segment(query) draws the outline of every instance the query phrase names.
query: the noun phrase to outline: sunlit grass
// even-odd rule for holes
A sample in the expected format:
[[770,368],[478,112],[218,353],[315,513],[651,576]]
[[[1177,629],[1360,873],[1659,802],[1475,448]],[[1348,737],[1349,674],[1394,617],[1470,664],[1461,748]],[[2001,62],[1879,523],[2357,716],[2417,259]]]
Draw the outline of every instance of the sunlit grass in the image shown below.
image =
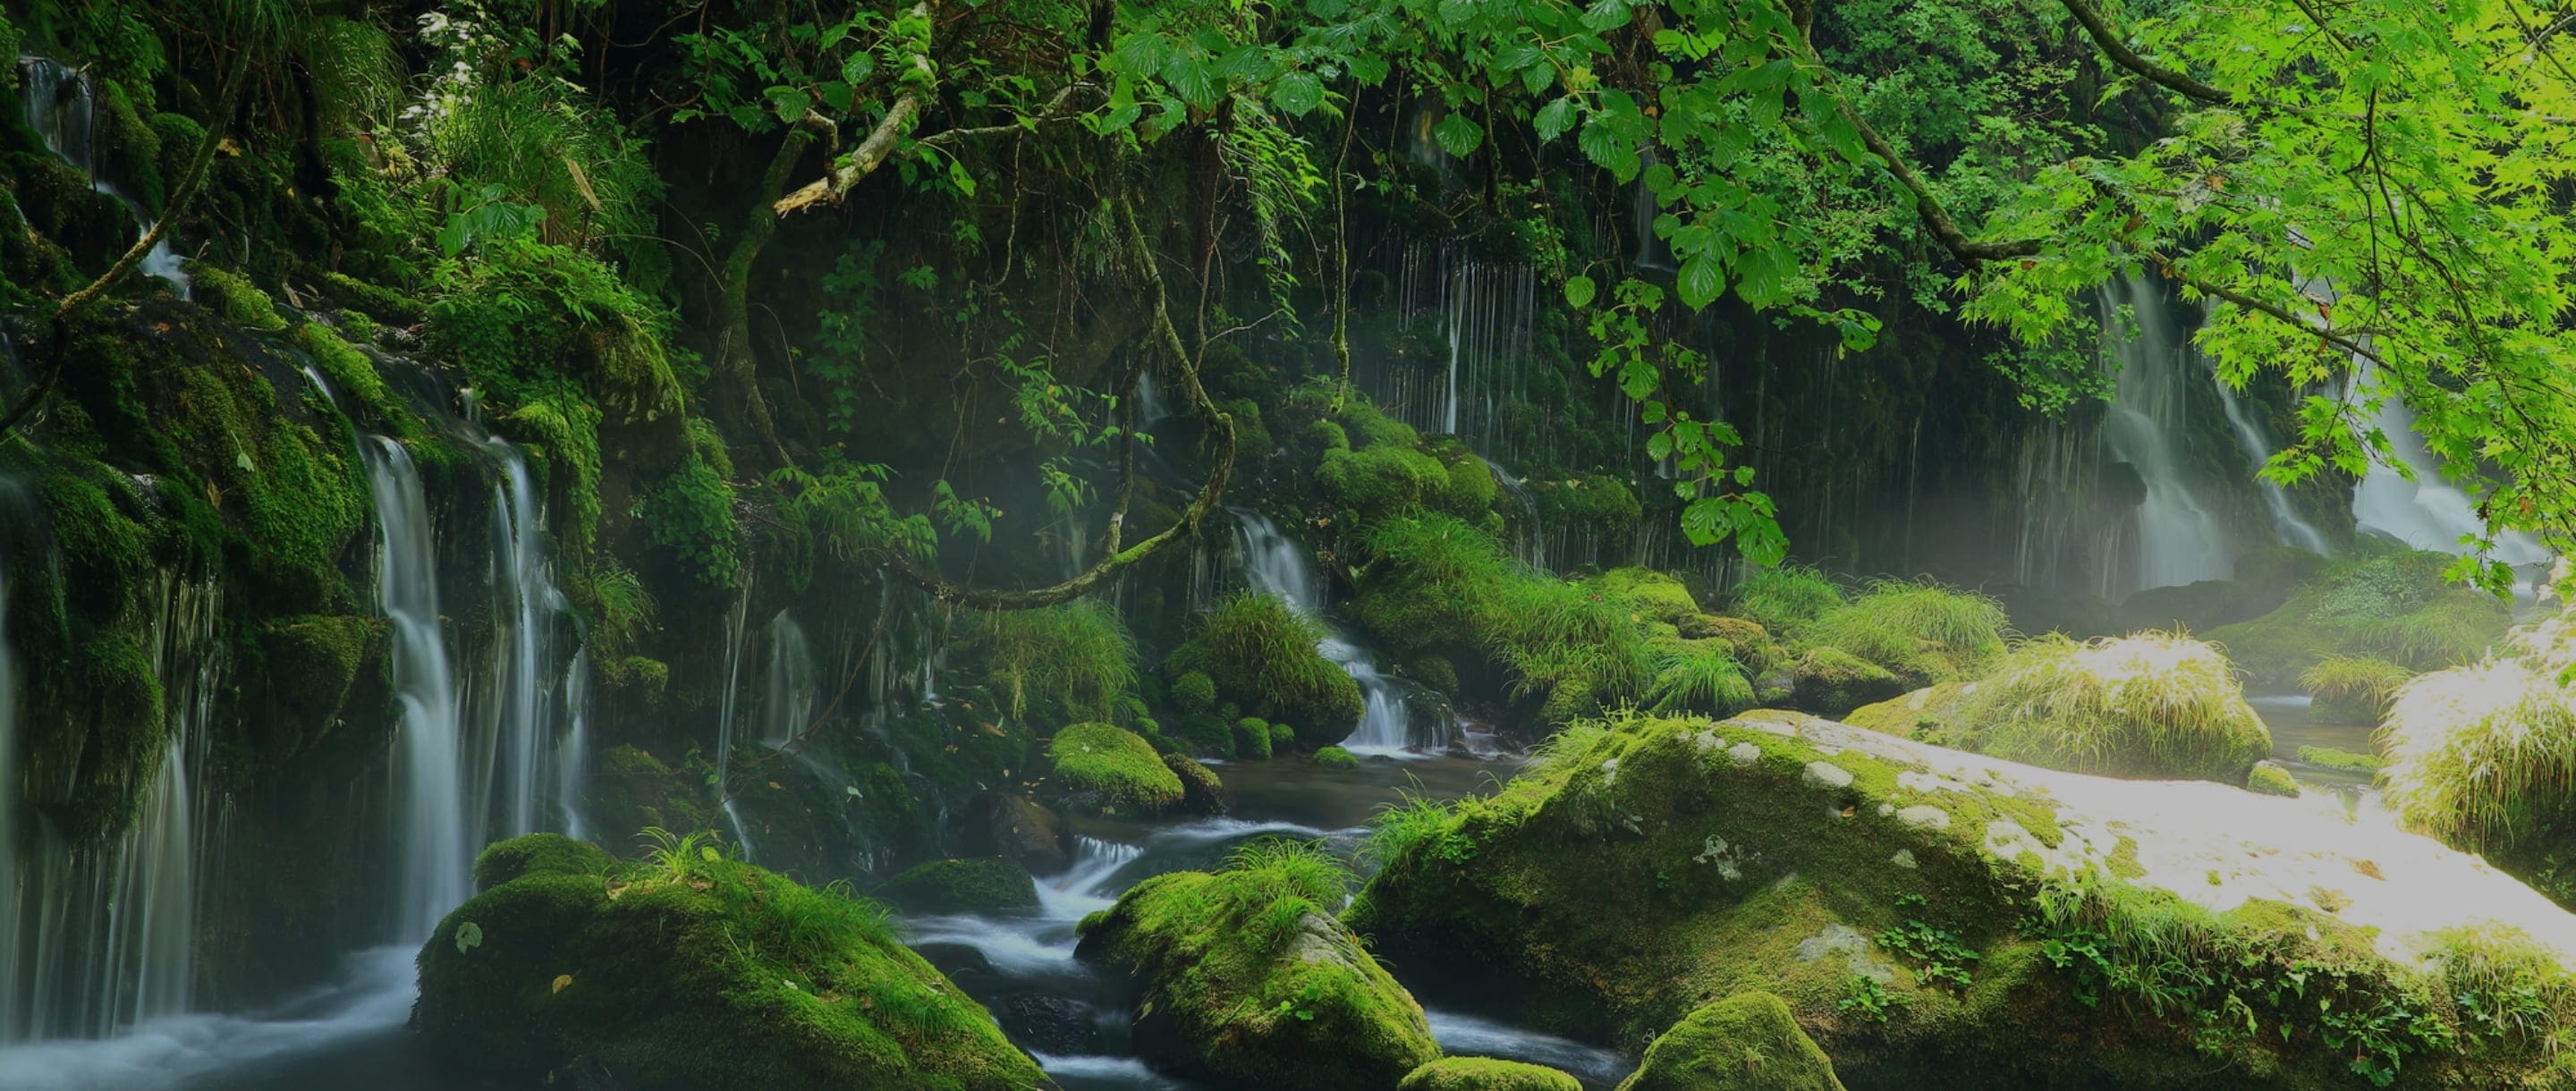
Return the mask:
[[2398,691],[2379,739],[2388,761],[2382,772],[2386,803],[2409,825],[2465,846],[2503,845],[2567,815],[2576,785],[2576,690],[2560,677],[2570,664],[2551,654],[2547,636],[2524,633],[2515,643],[2521,654],[2420,676]]
[[2311,718],[2372,724],[2380,723],[2396,693],[2415,673],[2401,665],[2376,658],[2329,655],[2301,673],[2301,683],[2315,701]]
[[1734,590],[1731,613],[1757,623],[1776,634],[1785,635],[1841,606],[1846,599],[1840,587],[1822,571],[1808,566],[1791,565],[1756,572]]
[[1825,612],[1802,631],[1804,640],[1837,647],[1919,684],[1969,679],[2003,654],[2010,621],[1999,602],[1987,596],[1926,581],[1879,580],[1848,603]]
[[1963,702],[1961,720],[1982,737],[1981,749],[2000,756],[2068,770],[2132,776],[2193,777],[2235,783],[2270,749],[2269,733],[2248,704],[2230,663],[2214,646],[2178,632],[2153,631],[2081,642],[2054,633],[2020,644]]

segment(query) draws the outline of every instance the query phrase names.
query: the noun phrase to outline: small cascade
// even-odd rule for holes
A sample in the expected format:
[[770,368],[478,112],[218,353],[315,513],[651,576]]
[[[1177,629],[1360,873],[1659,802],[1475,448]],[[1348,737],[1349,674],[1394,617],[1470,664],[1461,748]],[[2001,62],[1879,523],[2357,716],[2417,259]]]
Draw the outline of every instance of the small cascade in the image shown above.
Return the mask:
[[581,809],[586,774],[590,766],[588,727],[589,689],[592,675],[589,649],[585,647],[573,657],[562,683],[567,697],[568,721],[557,763],[555,791],[564,833],[575,839],[588,839],[588,828]]
[[1509,499],[1515,511],[1508,523],[1511,549],[1517,558],[1534,569],[1546,570],[1545,531],[1534,493],[1523,479],[1514,476],[1497,463],[1489,459],[1483,459],[1503,495]]
[[[2105,287],[2102,294],[2104,339],[2119,368],[2104,435],[2114,456],[2134,467],[2146,486],[2146,495],[2136,514],[2136,543],[2128,578],[2115,587],[2114,600],[2136,590],[2231,578],[2234,566],[2232,548],[2219,522],[2190,485],[2176,444],[2185,429],[2186,354],[2160,294],[2144,280],[2132,277]],[[2120,328],[2119,312],[2124,305],[2135,319],[2135,337]]]
[[[21,874],[19,810],[23,794],[17,756],[21,746],[18,713],[23,700],[16,656],[8,639],[9,557],[0,550],[0,879],[8,885],[0,893],[0,953],[7,961],[0,964],[0,1044],[20,1040],[26,1017],[23,998],[29,993],[17,970],[24,961],[19,945],[21,916],[28,907],[20,905],[30,886]],[[26,507],[22,489],[13,479],[0,477],[0,510],[13,520],[22,518]]]
[[[2420,550],[2459,554],[2467,551],[2462,539],[2487,534],[2487,525],[2465,492],[2444,478],[2441,465],[2414,429],[2415,414],[2396,390],[2387,390],[2372,414],[2372,425],[2385,434],[2391,446],[2386,460],[2375,459],[2354,490],[2351,509],[2360,531],[2379,534]],[[2496,547],[2486,555],[2522,571],[2527,579],[2544,578],[2552,556],[2547,547],[2528,534],[2514,532],[2496,535]],[[2345,392],[2346,403],[2358,406],[2371,394],[2380,393],[2376,364],[2356,356],[2354,372]]]
[[2073,428],[2053,425],[2036,429],[2021,438],[2016,448],[2011,480],[2013,495],[2025,498],[2011,532],[2014,581],[2024,587],[2087,592],[2107,600],[2118,594],[2118,548],[2123,535],[2121,525],[2097,516],[2088,498],[2098,494],[2101,446]]
[[[150,233],[156,224],[140,202],[98,175],[95,157],[96,89],[87,72],[73,70],[49,58],[22,56],[18,60],[23,118],[29,128],[39,133],[52,153],[87,176],[92,189],[125,205],[138,223],[137,240]],[[165,233],[139,263],[141,270],[168,283],[182,300],[190,297],[191,284]]]
[[747,616],[753,589],[752,570],[746,565],[734,607],[727,618],[725,667],[715,754],[717,772],[715,784],[737,846],[744,861],[754,860],[754,850],[729,785],[730,756],[734,740],[738,692],[749,632]]
[[394,764],[397,803],[396,840],[403,865],[394,940],[428,936],[445,913],[469,896],[473,828],[466,798],[463,727],[458,688],[441,619],[433,531],[422,480],[406,448],[389,438],[362,436],[361,451],[382,532],[378,569],[379,606],[393,625],[393,674],[402,713]]
[[1639,270],[1671,270],[1676,268],[1669,245],[1657,235],[1654,226],[1661,213],[1656,195],[1646,182],[1646,174],[1656,163],[1655,151],[1650,143],[1639,150],[1639,172],[1636,181],[1631,184],[1630,233],[1634,242],[1633,264]]
[[536,831],[549,822],[540,809],[540,794],[575,771],[555,771],[561,739],[569,730],[570,710],[562,700],[568,675],[556,660],[555,623],[570,607],[552,581],[541,512],[526,458],[515,446],[482,430],[469,416],[468,435],[500,467],[492,499],[492,582],[497,626],[490,669],[495,691],[477,724],[473,813],[495,824],[499,837]]
[[1237,518],[1242,559],[1247,582],[1255,593],[1278,596],[1323,627],[1326,636],[1318,642],[1318,653],[1344,670],[1359,685],[1364,703],[1362,719],[1342,745],[1355,753],[1407,756],[1448,745],[1448,716],[1416,717],[1412,689],[1382,675],[1366,652],[1335,629],[1325,614],[1323,588],[1302,547],[1260,513],[1238,508],[1229,510]]
[[2259,476],[2259,472],[2272,458],[2272,448],[2259,425],[2244,409],[2235,391],[2224,380],[2212,375],[2229,423],[2252,468],[2258,473],[2257,482],[2265,499],[2280,544],[2299,548],[2323,555],[2330,555],[2332,550],[2322,534],[2295,511],[2283,486]]
[[764,627],[767,656],[759,711],[757,741],[773,749],[786,747],[812,722],[820,692],[815,665],[804,633],[789,610],[782,610]]

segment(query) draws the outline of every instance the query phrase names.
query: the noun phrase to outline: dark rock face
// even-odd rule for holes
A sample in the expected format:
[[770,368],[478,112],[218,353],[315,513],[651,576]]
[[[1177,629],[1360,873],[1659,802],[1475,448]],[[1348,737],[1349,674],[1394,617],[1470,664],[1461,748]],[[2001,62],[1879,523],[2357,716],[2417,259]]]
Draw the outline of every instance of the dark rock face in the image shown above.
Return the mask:
[[972,856],[992,856],[1018,863],[1033,874],[1043,875],[1062,871],[1070,862],[1060,818],[1050,810],[1023,797],[995,791],[985,791],[971,798],[958,816],[957,825],[960,852]]

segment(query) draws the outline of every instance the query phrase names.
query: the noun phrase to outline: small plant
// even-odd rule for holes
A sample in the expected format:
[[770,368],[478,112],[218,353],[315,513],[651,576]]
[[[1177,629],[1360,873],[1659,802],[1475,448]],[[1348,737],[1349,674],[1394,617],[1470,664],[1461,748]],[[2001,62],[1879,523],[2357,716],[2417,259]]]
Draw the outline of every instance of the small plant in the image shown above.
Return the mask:
[[1845,995],[1835,1003],[1837,1010],[1850,1012],[1864,1021],[1884,1023],[1890,1019],[1894,1010],[1911,1005],[1911,999],[1901,994],[1890,992],[1877,978],[1864,974],[1854,974],[1847,982]]
[[[1915,959],[1918,982],[1926,986],[1940,985],[1964,992],[1973,983],[1969,965],[1981,959],[1956,933],[1937,928],[1914,916],[1909,916],[1900,926],[1880,932],[1875,940],[1883,948]],[[1921,894],[1906,894],[1896,900],[1899,913],[1924,910],[1929,901]]]

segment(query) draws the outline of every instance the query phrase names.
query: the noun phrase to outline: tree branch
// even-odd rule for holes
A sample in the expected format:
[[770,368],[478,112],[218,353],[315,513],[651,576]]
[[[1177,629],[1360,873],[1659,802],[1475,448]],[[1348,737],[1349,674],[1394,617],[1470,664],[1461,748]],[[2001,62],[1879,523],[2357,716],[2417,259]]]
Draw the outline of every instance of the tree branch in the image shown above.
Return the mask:
[[[774,213],[779,217],[819,204],[838,204],[847,193],[883,163],[917,119],[924,95],[936,89],[936,71],[929,57],[927,29],[919,49],[910,54],[915,85],[900,94],[884,116],[846,160],[835,163],[827,175],[774,202]],[[918,0],[905,17],[920,20],[927,26],[935,12],[932,0]]]
[[2211,105],[2231,105],[2235,99],[2226,92],[2141,56],[2127,46],[2104,14],[2088,0],[2061,0],[2062,4],[2085,28],[2096,44],[2115,64],[2157,84],[2184,96]]

